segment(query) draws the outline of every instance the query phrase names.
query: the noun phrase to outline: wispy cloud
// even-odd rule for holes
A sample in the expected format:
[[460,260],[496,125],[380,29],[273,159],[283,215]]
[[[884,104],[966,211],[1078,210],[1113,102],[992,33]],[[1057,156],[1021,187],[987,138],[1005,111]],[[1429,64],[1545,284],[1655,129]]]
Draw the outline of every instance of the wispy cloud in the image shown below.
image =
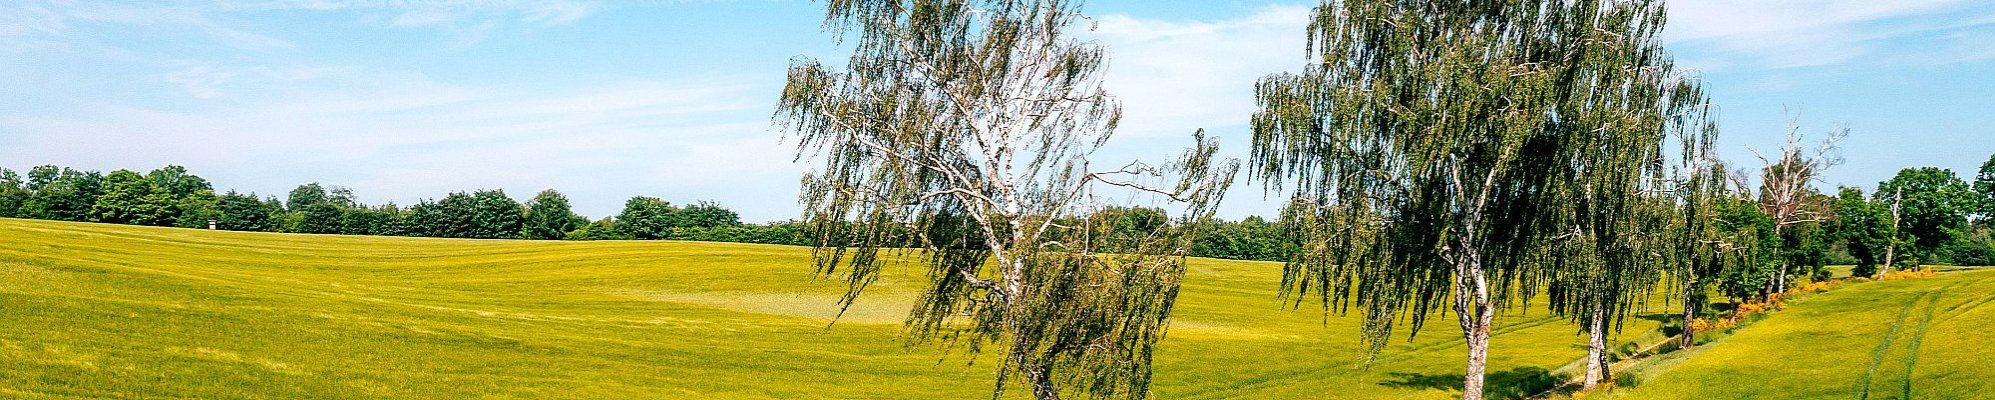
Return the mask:
[[532,1],[516,0],[372,1],[349,0],[275,0],[271,1],[241,1],[222,3],[220,8],[234,10],[310,10],[321,11],[344,10],[373,10],[399,13],[391,21],[391,25],[404,27],[462,24],[475,24],[485,21],[508,20],[530,25],[549,26],[573,23],[600,12],[604,6],[594,1],[566,0]]
[[[251,91],[270,92],[282,101],[219,102],[190,110],[98,103],[65,115],[0,113],[0,160],[33,163],[61,161],[86,165],[147,165],[182,164],[270,191],[273,184],[256,179],[280,171],[288,180],[313,179],[365,188],[363,196],[373,201],[409,202],[451,191],[482,187],[500,187],[526,193],[548,187],[588,193],[589,210],[600,213],[634,192],[668,195],[753,180],[787,181],[799,171],[782,152],[742,150],[777,148],[778,141],[761,118],[775,88],[742,79],[618,82],[610,85],[549,92],[451,85],[414,75],[362,70],[296,71],[189,66],[190,75],[223,76],[189,78],[208,91],[226,85],[267,84]],[[743,198],[714,199],[745,204],[769,204],[767,193],[742,193]],[[776,197],[774,206],[790,202]],[[699,190],[730,195],[726,190]]]
[[1103,16],[1094,33],[1111,51],[1106,86],[1125,103],[1124,133],[1133,136],[1162,135],[1185,135],[1197,128],[1242,127],[1255,108],[1253,86],[1259,78],[1277,72],[1294,70],[1303,64],[1304,32],[1311,8],[1304,6],[1274,6],[1243,17],[1211,21],[1172,21],[1116,15]]
[[67,28],[62,15],[45,7],[34,4],[18,4],[11,7],[0,7],[0,38],[8,38],[37,33],[44,34],[59,32]]
[[272,50],[296,48],[294,44],[281,39],[235,28],[216,22],[204,15],[199,8],[178,6],[125,5],[104,3],[52,2],[31,2],[0,7],[0,35],[0,39],[20,39],[34,35],[62,35],[70,32],[75,23],[95,23],[135,25],[167,31],[178,31],[195,33],[230,47],[246,50]]
[[1810,0],[1764,1],[1681,0],[1669,2],[1670,22],[1664,36],[1676,47],[1704,54],[1687,62],[1703,70],[1807,67],[1867,59],[1889,62],[1948,62],[1956,60],[1941,53],[1989,33],[1990,24],[1995,22],[1995,4],[1974,0]]

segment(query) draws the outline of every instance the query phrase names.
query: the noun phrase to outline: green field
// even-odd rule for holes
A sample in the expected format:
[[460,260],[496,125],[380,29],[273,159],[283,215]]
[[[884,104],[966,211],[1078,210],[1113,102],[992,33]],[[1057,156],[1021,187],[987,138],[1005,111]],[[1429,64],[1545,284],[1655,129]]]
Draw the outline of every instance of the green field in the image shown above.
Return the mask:
[[[529,242],[267,234],[0,219],[0,397],[398,398],[988,398],[994,357],[946,356],[933,346],[905,347],[895,335],[919,278],[913,266],[893,269],[845,319],[827,329],[841,285],[812,276],[805,248],[689,242]],[[1168,399],[1243,398],[1448,398],[1458,393],[1462,350],[1452,325],[1442,319],[1416,341],[1396,344],[1366,369],[1352,318],[1326,318],[1313,306],[1284,311],[1274,297],[1280,273],[1276,263],[1194,260],[1168,339],[1158,354],[1156,397]],[[1538,315],[1506,318],[1492,353],[1493,393],[1514,397],[1583,355],[1583,340],[1566,321]],[[1654,323],[1639,321],[1628,332],[1652,331]]]
[[1693,351],[1669,356],[1643,372],[1638,386],[1617,394],[1636,399],[1786,398],[1799,399],[1966,399],[1995,397],[1995,348],[1989,347],[1995,340],[1995,271],[1982,270],[1948,273],[1932,278],[1876,282],[1850,286],[1797,301],[1786,310],[1739,331],[1735,335]]

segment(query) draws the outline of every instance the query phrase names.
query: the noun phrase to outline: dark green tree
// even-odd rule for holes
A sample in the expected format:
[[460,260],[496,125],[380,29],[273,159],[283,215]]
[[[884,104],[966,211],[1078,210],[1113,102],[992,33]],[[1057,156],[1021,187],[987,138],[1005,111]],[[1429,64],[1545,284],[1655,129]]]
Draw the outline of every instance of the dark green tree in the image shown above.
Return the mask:
[[1919,262],[1949,262],[1946,248],[1968,228],[1968,216],[1980,206],[1980,199],[1967,184],[1949,170],[1935,167],[1906,168],[1891,179],[1880,183],[1873,197],[1888,207],[1896,206],[1901,216],[1897,225],[1899,238],[1910,245],[1909,255]]
[[315,203],[308,203],[292,212],[298,216],[298,225],[295,232],[300,233],[325,234],[340,234],[346,232],[345,223],[345,218],[348,208],[332,202],[319,202]]
[[1727,271],[1744,267],[1757,258],[1755,235],[1741,235],[1728,228],[1722,216],[1729,210],[1734,210],[1743,189],[1734,189],[1725,165],[1714,158],[1714,150],[1717,133],[1715,122],[1707,117],[1710,110],[1707,104],[1690,114],[1695,121],[1678,131],[1681,161],[1674,173],[1674,212],[1669,228],[1655,233],[1669,241],[1667,250],[1659,253],[1672,264],[1669,271],[1675,278],[1682,307],[1679,341],[1681,348],[1691,348],[1697,344],[1693,321],[1708,309],[1710,288],[1721,282]]
[[668,238],[671,228],[685,226],[679,208],[659,198],[640,196],[628,200],[624,208],[615,218],[615,227],[621,236],[641,240],[655,240]]
[[1238,221],[1215,220],[1207,222],[1207,226],[1202,228],[1190,251],[1190,256],[1243,260],[1274,261],[1286,261],[1293,250],[1286,240],[1282,240],[1286,237],[1281,224],[1270,222],[1259,216],[1250,216]]
[[548,189],[537,194],[526,206],[526,213],[523,225],[522,237],[527,239],[556,240],[563,239],[567,233],[589,223],[587,219],[573,212],[566,197],[553,189]]
[[171,225],[180,212],[176,209],[177,200],[172,195],[144,176],[130,170],[117,170],[105,176],[103,186],[104,191],[92,205],[90,221],[123,224],[162,226]]
[[1980,195],[1981,205],[1979,212],[1979,217],[1984,227],[1995,228],[1995,156],[1991,156],[1979,169],[1973,184],[1974,191]]
[[386,236],[403,235],[397,222],[403,213],[402,209],[391,203],[372,207],[362,206],[345,209],[340,218],[340,233],[351,235],[371,235]]
[[221,216],[218,206],[219,198],[210,189],[201,189],[190,194],[178,197],[174,207],[177,213],[173,220],[172,226],[187,228],[199,228],[204,229],[209,227],[210,221],[218,224]]
[[28,200],[31,194],[25,187],[26,182],[20,174],[10,169],[0,168],[0,217],[9,217],[13,218],[26,217],[22,213],[22,209]]
[[1176,162],[1159,166],[1137,162],[1098,170],[1087,159],[1112,134],[1120,118],[1120,105],[1100,87],[1106,51],[1093,41],[1067,34],[1081,17],[1079,0],[835,0],[830,2],[826,25],[856,42],[842,72],[805,58],[793,63],[775,115],[781,128],[796,136],[800,156],[823,164],[803,179],[804,222],[815,236],[818,272],[843,275],[850,288],[843,302],[848,307],[899,249],[910,249],[931,280],[902,331],[915,343],[941,339],[978,351],[1000,352],[998,394],[1013,380],[1022,381],[1040,400],[1075,395],[1098,398],[1143,398],[1149,394],[1151,356],[1162,335],[1184,271],[1183,256],[1196,224],[1175,224],[1153,231],[1129,252],[1103,253],[1088,242],[1053,239],[1107,234],[1108,228],[1091,224],[1096,189],[1134,192],[1182,203],[1180,221],[1204,221],[1232,177],[1232,164],[1212,160],[1213,146],[1198,133],[1195,146]]
[[468,196],[461,193],[454,193],[439,201],[424,200],[409,208],[405,221],[409,229],[404,230],[408,236],[433,237],[459,237],[460,233],[454,232],[462,228],[453,226],[452,211],[446,209],[446,200],[453,205],[468,202]]
[[280,230],[273,217],[283,211],[280,206],[261,200],[253,194],[241,194],[232,190],[218,197],[216,208],[219,215],[217,222],[218,229],[240,231],[274,232]]
[[94,221],[92,210],[103,191],[103,175],[95,171],[82,171],[46,165],[36,167],[31,170],[24,188],[32,193],[19,212],[23,217],[67,221]]
[[474,191],[471,195],[473,202],[470,212],[469,230],[464,237],[486,239],[518,238],[524,222],[525,210],[522,205],[505,194],[502,189]]
[[297,223],[289,231],[300,233],[329,234],[339,234],[348,232],[345,224],[347,211],[361,207],[349,189],[335,186],[327,187],[315,182],[297,187],[290,192],[285,203],[286,210]]
[[204,191],[212,193],[213,189],[212,184],[203,178],[192,174],[184,167],[174,165],[170,165],[165,167],[148,172],[146,177],[166,193],[177,198],[183,198],[197,195]]
[[737,213],[712,202],[702,202],[680,209],[676,218],[678,226],[697,228],[716,228],[741,226],[742,224]]
[[1777,224],[1773,217],[1764,212],[1748,192],[1742,190],[1738,197],[1723,198],[1718,201],[1715,225],[1738,258],[1736,263],[1723,269],[1719,276],[1718,289],[1735,303],[1764,299],[1781,261],[1778,257],[1780,237],[1776,230]]
[[[1655,1],[1492,1],[1345,0],[1318,5],[1308,30],[1310,62],[1300,74],[1278,74],[1262,79],[1256,87],[1260,110],[1253,116],[1255,170],[1275,191],[1292,184],[1295,196],[1315,208],[1303,249],[1285,271],[1283,294],[1318,297],[1328,313],[1334,304],[1355,305],[1366,318],[1362,335],[1376,355],[1401,321],[1417,333],[1429,317],[1447,308],[1455,314],[1468,348],[1463,397],[1481,399],[1491,330],[1497,310],[1541,290],[1562,272],[1570,313],[1619,318],[1625,304],[1654,280],[1623,279],[1660,264],[1627,255],[1620,239],[1643,206],[1636,197],[1660,176],[1660,149],[1669,124],[1704,101],[1700,89],[1677,74],[1655,35],[1662,28],[1664,8]],[[1571,240],[1587,242],[1588,262],[1562,266],[1542,259]]]
[[1887,205],[1868,198],[1859,187],[1842,187],[1835,201],[1834,209],[1835,217],[1829,226],[1830,234],[1843,241],[1846,250],[1858,261],[1852,272],[1852,276],[1874,276],[1878,271],[1886,251],[1896,234]]
[[301,211],[308,206],[330,202],[330,196],[325,187],[318,183],[308,183],[310,184],[301,185],[289,192],[285,204],[286,209],[293,211]]
[[565,239],[570,240],[628,240],[633,239],[618,228],[618,221],[613,217],[606,217],[581,226],[565,234]]

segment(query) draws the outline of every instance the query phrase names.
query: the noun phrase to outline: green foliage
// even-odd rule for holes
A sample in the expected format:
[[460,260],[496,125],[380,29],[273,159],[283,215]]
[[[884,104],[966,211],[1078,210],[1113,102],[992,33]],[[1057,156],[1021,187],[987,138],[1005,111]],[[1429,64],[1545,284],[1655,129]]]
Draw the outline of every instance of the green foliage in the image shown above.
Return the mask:
[[28,200],[32,193],[24,187],[25,182],[22,176],[10,169],[0,168],[0,217],[23,217],[22,208]]
[[1995,226],[1995,155],[1991,155],[1990,159],[1979,168],[1973,186],[1973,190],[1980,195],[1981,205],[1979,212],[1981,221],[1987,226]]
[[1962,237],[1952,243],[1948,252],[1951,256],[1951,260],[1955,265],[1964,266],[1995,266],[1995,229],[1984,226],[1975,228]]
[[675,227],[686,226],[680,209],[659,198],[639,196],[627,201],[622,211],[615,217],[616,225],[620,235],[635,239],[646,240],[665,239],[670,229]]
[[1946,262],[1946,249],[1968,226],[1968,218],[1981,204],[1981,199],[1972,189],[1949,170],[1935,167],[1906,168],[1891,179],[1880,183],[1873,198],[1886,204],[1899,206],[1902,217],[1898,225],[1900,238],[1909,242],[1910,249],[1901,248],[1900,252],[1928,263]]
[[583,225],[565,234],[565,239],[570,240],[630,240],[634,238],[624,234],[622,230],[617,227],[618,221],[613,217],[608,217]]
[[508,196],[501,189],[475,191],[472,195],[474,202],[470,211],[471,218],[469,233],[464,237],[491,239],[518,238],[524,222],[525,210],[522,205]]
[[[1619,227],[1609,227],[1637,209],[1635,194],[1660,172],[1660,147],[1667,128],[1703,103],[1701,91],[1691,82],[1680,80],[1654,34],[1661,29],[1662,7],[1649,2],[1436,2],[1352,0],[1317,6],[1309,31],[1312,62],[1302,73],[1270,75],[1256,85],[1261,109],[1253,116],[1255,172],[1276,188],[1293,184],[1307,225],[1302,251],[1286,270],[1283,293],[1318,296],[1326,310],[1355,304],[1368,322],[1361,335],[1378,350],[1402,321],[1418,333],[1428,315],[1452,307],[1470,341],[1472,361],[1480,358],[1476,334],[1514,294],[1530,296],[1555,274],[1540,258],[1574,232],[1593,243],[1617,247]],[[1590,311],[1625,299],[1605,293],[1640,292],[1641,282],[1608,278],[1642,266],[1602,253],[1600,273],[1584,278],[1588,295],[1572,297]],[[1480,371],[1472,371],[1469,382],[1480,384]]]
[[719,228],[739,226],[742,224],[737,213],[712,202],[701,202],[678,210],[676,218],[672,218],[675,222],[674,228],[684,227],[695,228]]
[[1239,221],[1210,220],[1205,222],[1189,251],[1190,256],[1240,260],[1287,261],[1298,247],[1289,240],[1282,224],[1269,222],[1258,216],[1250,216]]
[[1714,224],[1727,238],[1738,258],[1737,262],[1724,268],[1719,276],[1719,290],[1727,296],[1736,300],[1757,300],[1765,297],[1770,289],[1770,280],[1774,278],[1773,272],[1780,266],[1779,254],[1780,238],[1774,231],[1775,223],[1772,217],[1767,214],[1753,201],[1740,198],[1728,198],[1719,200],[1717,218]]
[[23,188],[33,193],[23,204],[17,214],[29,218],[71,221],[94,221],[93,208],[103,192],[103,175],[95,171],[85,172],[45,165],[32,168]]
[[275,215],[283,212],[281,206],[275,203],[274,199],[269,203],[257,198],[254,194],[241,194],[232,190],[220,196],[216,204],[216,209],[219,215],[217,219],[217,228],[225,230],[274,232],[279,230]]
[[285,204],[286,209],[294,211],[301,210],[311,205],[328,202],[328,196],[327,192],[323,186],[317,183],[308,183],[310,184],[301,185],[289,192]]
[[497,239],[520,237],[525,218],[525,208],[499,190],[480,190],[469,193],[456,191],[435,202],[424,201],[411,208],[405,225],[416,228],[412,235],[431,237]]
[[1878,201],[1867,199],[1860,188],[1842,187],[1833,208],[1836,218],[1828,225],[1832,235],[1841,239],[1850,255],[1858,261],[1853,276],[1874,276],[1878,271],[1886,250],[1896,236],[1897,226],[1892,223],[1888,205]]
[[344,209],[340,217],[341,234],[393,236],[408,235],[405,231],[406,225],[399,223],[405,214],[400,208],[393,204],[386,204],[381,206],[369,207],[356,207]]
[[93,204],[91,211],[91,220],[98,222],[160,226],[170,226],[180,213],[176,208],[176,199],[153,181],[138,173],[126,170],[117,170],[104,177],[103,192]]
[[285,203],[286,210],[294,224],[287,227],[287,232],[326,234],[338,234],[350,232],[346,225],[346,215],[350,210],[362,207],[349,189],[335,186],[329,188],[318,183],[312,183],[298,186],[290,192]]
[[589,224],[587,219],[573,212],[566,197],[553,189],[548,189],[539,193],[527,203],[521,236],[527,239],[556,240],[563,239],[568,232]]
[[[1079,0],[836,0],[828,3],[826,25],[856,43],[841,71],[807,58],[793,61],[774,119],[797,140],[799,157],[824,163],[802,179],[803,219],[818,243],[817,271],[842,277],[850,289],[842,302],[848,307],[878,276],[887,259],[908,242],[931,278],[904,327],[911,342],[943,341],[975,352],[998,351],[998,394],[1014,381],[1026,383],[1034,397],[1147,398],[1153,352],[1162,335],[1184,270],[1183,257],[1198,221],[1208,218],[1238,166],[1212,158],[1216,148],[1199,132],[1183,157],[1160,166],[1135,161],[1118,169],[1096,170],[1088,158],[1114,133],[1122,110],[1101,84],[1107,52],[1097,42],[1067,34],[1082,17]],[[1119,249],[1099,248],[1114,224],[1097,220],[1096,188],[1112,188],[1170,200],[1186,214]]]

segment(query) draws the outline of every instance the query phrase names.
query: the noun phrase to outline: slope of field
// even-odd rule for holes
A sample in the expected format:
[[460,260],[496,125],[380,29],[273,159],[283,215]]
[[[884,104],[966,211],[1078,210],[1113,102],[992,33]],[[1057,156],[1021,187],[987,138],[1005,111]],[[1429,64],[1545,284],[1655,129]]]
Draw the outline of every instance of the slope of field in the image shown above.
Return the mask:
[[[0,397],[154,398],[988,398],[993,357],[944,356],[931,345],[906,348],[895,335],[921,277],[914,267],[894,268],[842,321],[828,327],[841,285],[811,275],[808,248],[683,242],[527,242],[266,234],[0,219]],[[1396,344],[1366,369],[1352,318],[1324,318],[1314,304],[1287,311],[1273,297],[1280,275],[1278,264],[1195,259],[1168,338],[1158,356],[1156,396],[1168,399],[1249,398],[1447,398],[1459,389],[1462,348],[1448,319],[1440,319],[1415,341]],[[1501,398],[1553,380],[1548,373],[1583,355],[1583,340],[1566,321],[1535,315],[1505,317],[1491,358],[1492,388]],[[1926,338],[1927,349],[1951,348],[1962,337]],[[1938,329],[1964,323],[1939,312],[1928,324]],[[1648,331],[1654,323],[1635,321],[1628,332]],[[1951,307],[1962,298],[1948,296],[1939,306]],[[1907,320],[1927,321],[1922,307]]]
[[1715,398],[1794,399],[1962,399],[1995,397],[1995,340],[1995,269],[1945,273],[1937,277],[1858,284],[1808,298],[1721,341],[1666,360],[1636,387],[1618,395],[1636,399],[1711,399]]

